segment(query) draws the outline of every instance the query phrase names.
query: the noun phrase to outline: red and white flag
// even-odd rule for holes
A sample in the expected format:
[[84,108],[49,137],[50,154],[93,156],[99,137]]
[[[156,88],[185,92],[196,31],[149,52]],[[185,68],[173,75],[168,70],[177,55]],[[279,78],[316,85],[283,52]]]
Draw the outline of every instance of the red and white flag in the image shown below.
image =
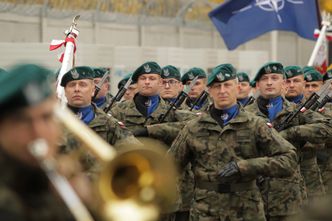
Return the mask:
[[[329,41],[332,41],[332,33],[327,31],[326,34],[326,36],[323,41],[321,46],[320,47],[316,57],[315,58],[313,65],[320,73],[324,74],[326,71],[329,64],[328,65],[329,58],[328,60],[329,46]],[[320,32],[317,28],[314,33],[314,35],[317,39],[319,36]]]

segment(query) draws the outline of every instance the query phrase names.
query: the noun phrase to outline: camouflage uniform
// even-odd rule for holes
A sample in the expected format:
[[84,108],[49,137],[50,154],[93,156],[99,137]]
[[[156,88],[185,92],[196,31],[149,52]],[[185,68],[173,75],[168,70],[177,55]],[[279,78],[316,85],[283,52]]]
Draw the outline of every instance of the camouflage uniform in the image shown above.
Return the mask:
[[[293,146],[285,140],[275,131],[268,128],[263,120],[241,109],[238,115],[227,124],[226,126],[222,127],[213,119],[209,113],[204,113],[197,118],[190,121],[181,132],[174,142],[169,152],[175,156],[175,159],[182,169],[190,162],[191,162],[196,184],[194,198],[191,207],[191,221],[242,220],[250,220],[254,221],[265,220],[263,202],[257,186],[255,180],[258,175],[275,176],[288,176],[293,173],[296,162],[296,154]],[[246,167],[241,170],[241,179],[227,184],[222,184],[217,180],[219,171],[231,160],[244,160]]]
[[[283,217],[291,216],[297,214],[300,210],[300,208],[306,198],[306,193],[304,187],[304,182],[300,172],[299,165],[298,168],[294,174],[290,177],[281,179],[279,178],[275,178],[263,177],[261,185],[261,190],[263,197],[267,216],[273,219],[274,218],[280,219]],[[301,147],[308,141],[315,143],[319,140],[327,140],[327,135],[332,129],[325,124],[331,124],[319,114],[311,111],[308,111],[303,114],[299,114],[291,123],[288,128],[280,133],[297,148]],[[290,113],[295,110],[296,105],[284,100],[282,112],[278,113],[272,125],[277,125],[281,123],[284,118]],[[261,112],[256,101],[251,105],[247,106],[246,110],[264,118],[268,121],[267,116]]]
[[[192,111],[198,113],[198,112],[202,112],[207,111],[211,103],[210,99],[208,98],[204,103],[201,108],[197,110],[193,109]],[[182,106],[184,107],[181,107],[185,110],[190,110],[194,102],[195,101],[190,100],[190,98],[188,97],[185,102],[184,102]]]
[[[325,195],[325,188],[323,183],[321,171],[318,165],[317,160],[317,151],[318,151],[324,148],[324,144],[314,144],[307,142],[299,151],[299,153],[300,171],[304,179],[306,189],[308,197],[311,198],[321,197],[321,196]],[[303,98],[299,104],[297,104],[298,108],[304,103],[306,99],[303,96]]]
[[63,202],[51,187],[47,177],[41,169],[37,168],[32,168],[19,162],[1,151],[0,152],[0,216],[2,221],[20,221],[24,220],[31,221],[74,221],[74,219]]
[[[121,122],[119,122],[114,118],[106,114],[101,110],[93,105],[95,113],[95,118],[87,125],[102,138],[110,144],[118,148],[122,147],[126,144],[140,144],[139,142],[132,134]],[[100,169],[100,164],[96,162],[96,158],[87,151],[81,149],[80,146],[81,146],[73,136],[67,131],[65,134],[66,141],[64,142],[64,146],[62,150],[63,153],[67,153],[75,150],[79,150],[80,154],[80,159],[83,166],[83,170],[87,172],[88,175],[92,176],[96,174]]]
[[[125,101],[120,103],[115,107],[111,111],[112,116],[121,121],[122,121],[129,130],[133,131],[136,129],[144,127],[148,125],[159,124],[159,120],[162,115],[169,109],[169,105],[167,105],[163,99],[160,99],[160,102],[156,110],[148,117],[146,117],[136,108],[135,101]],[[194,116],[187,111],[183,111],[179,110],[175,111],[172,110],[166,118],[164,122],[175,122],[186,121]]]
[[[330,195],[332,192],[332,145],[332,141],[331,143],[330,141],[325,144],[324,149],[322,149],[318,150],[317,157],[318,162],[322,175],[323,182],[326,190]],[[323,114],[327,117],[332,118],[332,103],[327,103],[325,106],[325,111],[324,109]]]
[[108,106],[110,103],[113,96],[109,93],[107,93],[106,97],[106,101],[99,107],[98,108],[104,111],[105,111],[105,110]]

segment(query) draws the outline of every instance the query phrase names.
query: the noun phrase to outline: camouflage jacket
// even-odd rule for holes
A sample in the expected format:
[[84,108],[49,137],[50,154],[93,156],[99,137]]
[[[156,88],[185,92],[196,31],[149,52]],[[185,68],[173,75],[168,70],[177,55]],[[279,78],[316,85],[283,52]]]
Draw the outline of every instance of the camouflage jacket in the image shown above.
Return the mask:
[[5,154],[1,150],[0,155],[0,214],[1,220],[8,221],[74,221],[74,219],[63,202],[51,187],[47,177],[43,171],[38,168],[29,168],[29,166],[23,164]]
[[[187,124],[173,143],[169,152],[174,155],[176,161],[182,170],[190,161],[196,182],[204,181],[211,182],[218,182],[218,174],[225,165],[232,160],[241,161],[247,166],[240,168],[241,177],[237,182],[246,182],[254,181],[258,175],[262,175],[274,177],[284,176],[288,176],[293,173],[296,166],[296,156],[294,147],[279,135],[275,130],[268,128],[265,121],[241,109],[238,115],[222,128],[211,116],[209,113],[204,113],[200,116],[188,122]],[[241,191],[241,193],[227,194],[218,194],[218,203],[208,198],[217,193],[202,189],[196,188],[194,197],[195,201],[205,199],[204,201],[207,205],[199,207],[202,209],[205,208],[209,211],[233,211],[235,207],[237,211],[241,210],[241,205],[248,205],[253,202],[258,203],[254,206],[256,210],[261,200],[257,187],[250,191]],[[238,205],[233,205],[235,201],[239,203]],[[247,216],[242,214],[242,218]],[[242,211],[244,213],[248,211]]]
[[[118,149],[124,147],[128,144],[139,145],[140,143],[124,125],[111,116],[105,113],[101,109],[94,107],[95,113],[95,117],[88,125],[92,130],[96,132],[99,136],[111,145]],[[89,175],[93,175],[100,171],[100,163],[96,163],[96,158],[86,150],[80,148],[81,144],[77,140],[70,132],[65,130],[64,139],[65,139],[62,146],[62,153],[68,153],[72,151],[76,150],[80,152],[80,160],[82,164],[83,168]]]
[[[204,103],[201,108],[197,110],[193,109],[192,112],[198,113],[207,111],[212,102],[210,98],[208,98]],[[187,98],[183,104],[182,107],[182,109],[186,110],[190,110],[192,106],[193,102],[189,100],[191,99],[189,98]]]
[[[287,178],[265,178],[261,184],[261,190],[263,198],[265,202],[266,212],[269,216],[282,216],[296,214],[298,213],[305,197],[306,193],[304,187],[304,182],[298,166],[298,168],[295,173],[291,176]],[[286,129],[280,132],[283,137],[299,148],[301,148],[308,141],[315,143],[320,140],[326,140],[330,129],[330,122],[319,114],[312,111],[308,111],[304,113],[297,115]],[[284,100],[283,109],[276,117],[272,124],[275,125],[279,124],[287,115],[296,109],[296,105]],[[247,110],[265,119],[266,123],[268,122],[268,118],[259,110],[257,102],[256,100],[254,103],[246,107]]]
[[[146,126],[160,123],[159,120],[162,115],[166,113],[169,108],[169,104],[168,106],[163,99],[160,99],[160,102],[156,110],[147,118],[141,113],[138,110],[134,101],[125,101],[120,103],[114,108],[111,111],[112,116],[124,123],[126,127],[132,131],[138,128],[141,128]],[[165,122],[173,122],[184,121],[192,118],[193,114],[191,114],[187,111],[177,110],[178,111],[171,110],[168,116],[166,117]]]
[[[315,144],[325,142],[331,139],[332,133],[332,120],[327,118],[320,114],[312,111],[308,109],[306,112],[298,114],[286,128],[281,132],[282,136],[292,143],[296,147],[301,147],[308,141]],[[280,124],[285,117],[296,109],[296,105],[291,103],[284,99],[283,106],[283,110],[277,114],[276,119],[272,122],[272,126]],[[268,117],[261,112],[258,107],[257,100],[254,103],[246,107],[245,109],[254,114],[263,118],[268,122]]]
[[105,111],[105,110],[108,106],[110,103],[113,96],[109,93],[107,93],[106,97],[106,101],[99,107],[97,107],[101,110]]

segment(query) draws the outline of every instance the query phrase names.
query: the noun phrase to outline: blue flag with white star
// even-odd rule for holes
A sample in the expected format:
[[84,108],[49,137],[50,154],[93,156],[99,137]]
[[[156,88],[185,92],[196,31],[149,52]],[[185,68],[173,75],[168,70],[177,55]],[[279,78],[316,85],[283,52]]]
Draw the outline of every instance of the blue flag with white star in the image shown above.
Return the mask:
[[209,17],[223,38],[226,45],[229,50],[232,50],[236,48],[240,45],[265,33],[274,30],[291,31],[306,39],[315,40],[314,35],[314,30],[319,27],[319,17],[316,0],[229,0],[210,12]]

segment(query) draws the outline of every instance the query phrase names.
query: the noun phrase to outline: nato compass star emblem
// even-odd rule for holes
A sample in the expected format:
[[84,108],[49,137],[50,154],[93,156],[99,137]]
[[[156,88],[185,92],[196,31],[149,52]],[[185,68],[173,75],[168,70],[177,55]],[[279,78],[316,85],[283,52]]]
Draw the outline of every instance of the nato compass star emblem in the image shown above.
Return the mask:
[[79,78],[79,74],[76,69],[75,69],[71,71],[71,75],[73,79],[78,79]]
[[164,76],[167,77],[170,75],[169,70],[168,69],[164,69],[163,73],[164,71]]
[[234,14],[240,13],[245,11],[249,10],[254,7],[259,7],[261,10],[269,12],[274,12],[276,15],[278,19],[279,23],[281,23],[283,22],[281,17],[279,13],[279,11],[283,10],[286,2],[293,4],[304,4],[304,0],[255,0],[255,3],[249,5],[239,10],[231,12]]
[[149,65],[147,64],[143,66],[144,68],[145,73],[150,73],[151,71],[151,69]]

